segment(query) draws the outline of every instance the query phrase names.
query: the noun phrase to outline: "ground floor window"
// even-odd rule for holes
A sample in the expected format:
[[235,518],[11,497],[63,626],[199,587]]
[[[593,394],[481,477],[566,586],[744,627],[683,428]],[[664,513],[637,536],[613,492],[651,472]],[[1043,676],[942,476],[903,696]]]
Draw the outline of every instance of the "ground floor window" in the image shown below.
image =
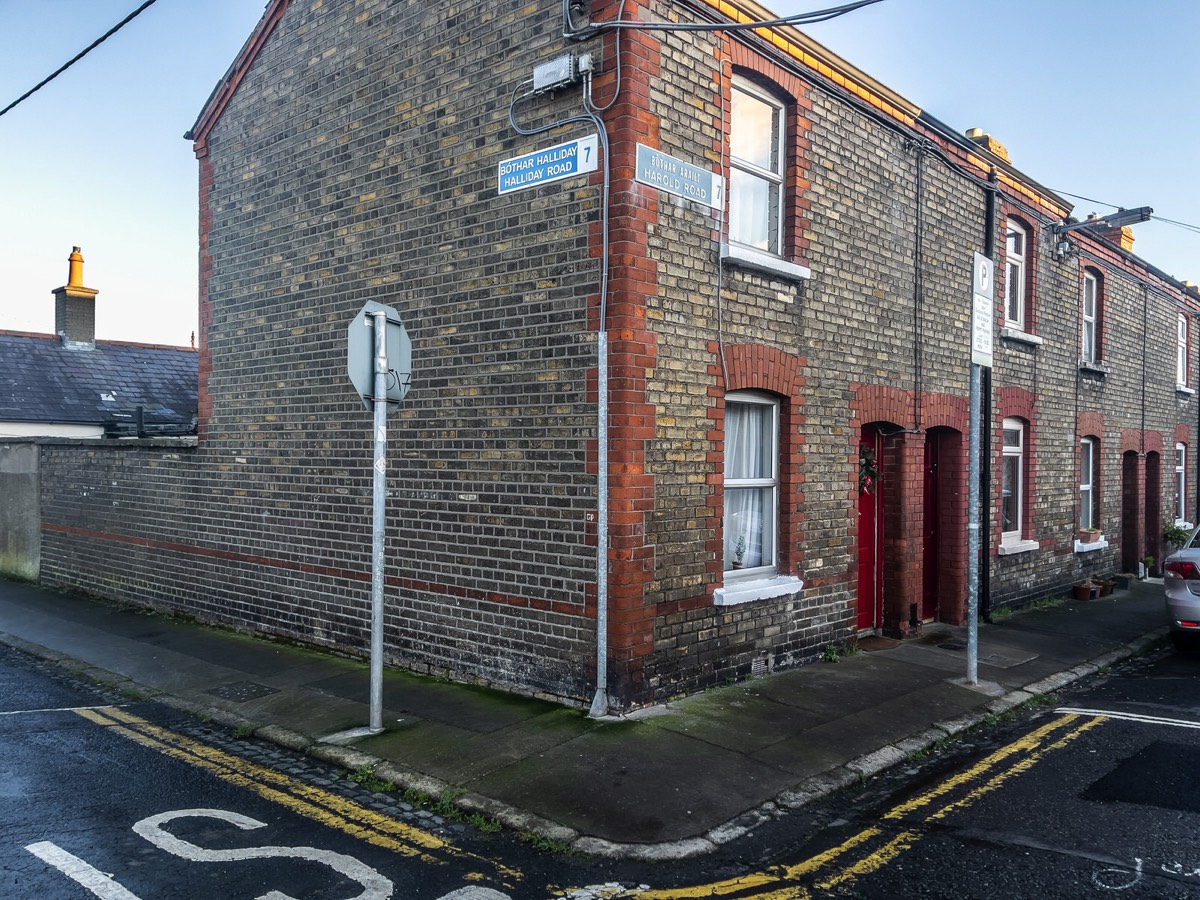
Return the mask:
[[1025,425],[1020,419],[1005,418],[1003,422],[1003,451],[1001,512],[1002,526],[1002,541],[1018,541],[1021,537],[1023,514],[1023,503],[1025,468]]
[[732,392],[726,396],[725,413],[724,522],[724,568],[727,573],[735,570],[753,571],[755,575],[773,573],[776,563],[778,467],[778,402],[770,396],[748,392]]

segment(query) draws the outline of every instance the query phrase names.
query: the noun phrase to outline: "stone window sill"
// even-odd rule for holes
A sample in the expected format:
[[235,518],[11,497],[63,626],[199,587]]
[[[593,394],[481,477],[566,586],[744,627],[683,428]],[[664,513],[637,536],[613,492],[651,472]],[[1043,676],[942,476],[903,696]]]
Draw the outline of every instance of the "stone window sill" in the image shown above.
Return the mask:
[[1040,542],[1036,540],[1019,540],[1011,540],[1002,542],[997,552],[1002,556],[1019,554],[1033,551],[1040,548]]
[[1111,368],[1105,364],[1095,361],[1081,360],[1078,365],[1079,371],[1084,374],[1093,375],[1104,377],[1111,374]]
[[803,281],[811,278],[811,269],[785,260],[768,253],[746,246],[733,243],[721,245],[720,253],[722,263],[796,281]]
[[1177,394],[1187,396],[1195,395],[1195,390],[1186,386],[1186,385],[1177,384],[1175,388]]
[[1105,537],[1101,536],[1100,538],[1094,541],[1085,543],[1075,539],[1074,553],[1085,553],[1099,551],[1107,548],[1109,544]]
[[803,590],[804,582],[795,576],[775,576],[729,584],[715,591],[714,602],[716,606],[731,606],[763,599],[767,599],[794,594],[800,594]]
[[1027,333],[1011,326],[1001,327],[1000,334],[1001,338],[1031,346],[1039,346],[1044,343],[1044,339],[1039,336]]

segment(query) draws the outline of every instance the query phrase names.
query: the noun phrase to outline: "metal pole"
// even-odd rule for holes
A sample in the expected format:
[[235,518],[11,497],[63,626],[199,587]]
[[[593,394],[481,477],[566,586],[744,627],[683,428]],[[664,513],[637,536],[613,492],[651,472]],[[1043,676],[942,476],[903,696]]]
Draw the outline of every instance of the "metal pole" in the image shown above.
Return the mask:
[[371,649],[370,654],[370,732],[376,734],[382,732],[383,609],[386,515],[385,511],[387,434],[386,430],[388,361],[386,341],[387,315],[385,311],[370,312],[374,328],[374,377],[373,400],[374,426],[372,513]]
[[980,502],[981,420],[980,409],[981,387],[981,366],[972,363],[971,369],[969,413],[968,508],[968,573],[967,620],[968,624],[967,669],[966,682],[971,685],[978,685],[978,626],[980,547]]

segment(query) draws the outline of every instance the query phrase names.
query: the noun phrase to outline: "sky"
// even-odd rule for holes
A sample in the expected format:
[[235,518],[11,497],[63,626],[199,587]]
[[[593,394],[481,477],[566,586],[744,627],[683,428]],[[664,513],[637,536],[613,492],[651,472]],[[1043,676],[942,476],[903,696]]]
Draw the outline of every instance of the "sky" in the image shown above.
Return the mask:
[[[1200,181],[1188,164],[1200,143],[1200,70],[1194,64],[1194,45],[1200,30],[1200,4],[1192,0],[1008,0],[1003,5],[972,0],[886,0],[804,31],[959,133],[978,126],[1006,146],[1015,167],[1074,203],[1077,216],[1150,205],[1158,216],[1191,225],[1193,230],[1155,220],[1135,226],[1135,253],[1177,279],[1200,282]],[[97,337],[187,346],[197,326],[197,165],[190,142],[182,139],[260,18],[266,0],[160,0],[0,121],[0,329],[51,333],[54,325],[53,289],[66,283],[71,247],[82,247],[85,285],[97,289]],[[0,0],[0,109],[8,105],[134,10],[140,0]],[[832,0],[766,0],[766,6],[783,15],[833,6]]]

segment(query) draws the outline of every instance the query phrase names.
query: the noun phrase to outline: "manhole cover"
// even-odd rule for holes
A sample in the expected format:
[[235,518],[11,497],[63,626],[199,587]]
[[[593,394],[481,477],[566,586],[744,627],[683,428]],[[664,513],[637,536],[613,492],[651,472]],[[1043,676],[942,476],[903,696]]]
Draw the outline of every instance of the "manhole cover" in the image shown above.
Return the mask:
[[278,692],[277,689],[264,685],[247,681],[241,681],[208,690],[209,694],[219,698],[239,703],[261,698]]

